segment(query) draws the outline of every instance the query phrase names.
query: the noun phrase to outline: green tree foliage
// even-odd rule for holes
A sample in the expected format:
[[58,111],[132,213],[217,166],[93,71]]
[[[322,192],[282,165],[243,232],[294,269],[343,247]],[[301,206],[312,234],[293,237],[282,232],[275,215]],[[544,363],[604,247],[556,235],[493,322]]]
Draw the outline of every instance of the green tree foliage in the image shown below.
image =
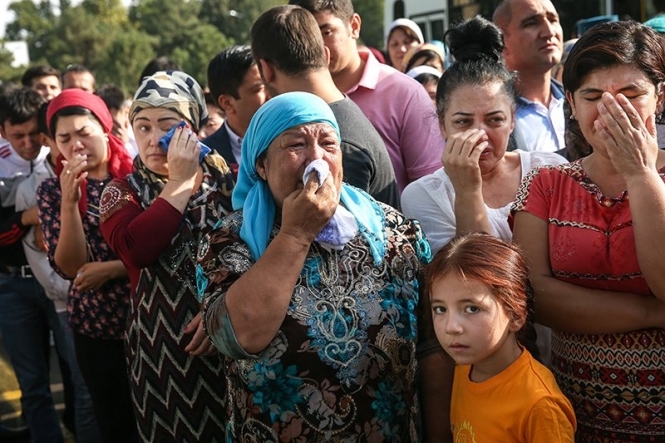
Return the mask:
[[177,62],[185,71],[196,78],[203,86],[206,82],[206,72],[208,63],[213,56],[234,42],[215,27],[199,18],[201,6],[200,2],[182,0],[173,0],[166,2],[159,0],[142,0],[130,9],[129,16],[131,21],[137,24],[139,30],[155,38],[154,51],[156,55],[165,55]]
[[[33,64],[47,63],[61,70],[71,63],[83,64],[94,72],[97,78],[97,84],[114,83],[130,94],[134,93],[140,73],[149,60],[157,56],[168,56],[179,64],[202,84],[206,84],[206,71],[210,58],[233,43],[248,43],[251,25],[264,12],[273,6],[289,3],[287,0],[134,0],[128,11],[119,0],[84,0],[80,3],[69,0],[60,0],[55,8],[51,0],[17,0],[9,6],[16,19],[6,27],[6,40],[23,40],[28,43],[29,53]],[[366,44],[381,47],[383,39],[382,20],[383,0],[356,0],[355,6],[363,21],[361,37]],[[0,53],[0,80],[7,81],[17,76],[5,61],[6,54]]]
[[[121,26],[128,22],[127,11],[119,0],[84,0],[81,4],[81,8],[92,17],[99,17],[103,18],[104,23],[112,25]],[[70,2],[66,2],[67,6]],[[68,5],[65,9],[69,9]]]
[[[210,23],[230,38],[240,44],[248,44],[250,39],[250,32],[252,24],[263,12],[277,5],[287,4],[288,0],[203,0],[199,16],[200,20]],[[384,0],[354,0],[354,9],[362,18],[361,39],[365,44],[379,48],[383,48],[383,14]]]
[[357,0],[353,2],[355,11],[359,14],[362,20],[360,39],[365,45],[375,47],[379,49],[383,49],[385,45],[384,39],[383,18],[384,0]]
[[98,85],[112,83],[118,86],[127,94],[132,95],[138,85],[140,74],[149,60],[154,57],[154,43],[155,39],[139,31],[132,26],[127,26],[126,30],[118,33],[108,46],[104,58],[100,60],[95,72]]
[[[74,7],[66,0],[60,2],[60,15],[56,14],[48,0],[35,4],[30,0],[22,0],[10,6],[17,18],[11,23],[7,25],[7,40],[27,40],[30,56],[33,64],[47,63],[61,70],[71,63],[81,64],[92,70],[97,78],[97,84],[115,83],[128,93],[132,93],[136,86],[137,79],[146,62],[153,57],[153,44],[155,39],[139,31],[129,20],[126,9],[119,0],[84,0]],[[4,74],[0,79],[5,80]]]
[[28,43],[29,53],[32,60],[45,60],[49,55],[50,37],[57,21],[49,0],[42,0],[37,3],[30,0],[21,0],[10,4],[9,10],[13,12],[15,16],[15,20],[6,26],[5,35],[5,39],[9,41],[24,40]]
[[251,27],[254,22],[262,13],[275,6],[280,5],[287,4],[289,0],[202,0],[201,9],[199,15],[200,20],[210,23],[238,44],[249,44]]
[[22,75],[24,70],[20,68],[15,68],[11,66],[11,65],[14,60],[14,58],[10,51],[6,50],[2,45],[2,42],[0,42],[0,78],[3,82],[20,84],[20,79]]

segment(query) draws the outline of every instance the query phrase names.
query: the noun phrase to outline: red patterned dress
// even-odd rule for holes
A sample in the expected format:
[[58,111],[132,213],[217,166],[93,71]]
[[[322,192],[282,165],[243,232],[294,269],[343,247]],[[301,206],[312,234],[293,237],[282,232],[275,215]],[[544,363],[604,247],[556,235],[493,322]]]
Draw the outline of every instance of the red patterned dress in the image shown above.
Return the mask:
[[[552,356],[552,369],[562,390],[574,406],[578,422],[577,442],[665,442],[665,329],[646,329],[628,333],[589,335],[553,331]],[[549,256],[553,276],[560,280],[583,287],[653,296],[639,268],[627,190],[615,198],[605,197],[584,171],[580,160],[570,164],[546,168],[530,173],[520,187],[512,212],[526,211],[548,222]],[[665,170],[660,170],[661,177],[665,177]]]

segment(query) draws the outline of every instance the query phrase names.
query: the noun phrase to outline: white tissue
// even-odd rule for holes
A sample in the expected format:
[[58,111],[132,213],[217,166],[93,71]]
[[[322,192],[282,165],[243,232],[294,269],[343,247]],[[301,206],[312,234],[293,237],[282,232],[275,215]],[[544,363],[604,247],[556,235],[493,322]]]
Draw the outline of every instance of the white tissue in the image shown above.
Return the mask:
[[[344,245],[354,238],[358,231],[358,226],[354,216],[345,208],[339,204],[334,215],[328,223],[317,236],[315,240],[323,246],[329,249],[335,249],[339,250],[343,249]],[[303,183],[307,183],[312,173],[316,173],[318,180],[318,187],[320,188],[330,173],[329,165],[324,159],[317,159],[310,163],[306,168],[303,175]]]
[[325,160],[321,159],[317,159],[308,164],[303,174],[303,183],[306,184],[309,179],[312,172],[316,172],[318,177],[318,187],[320,188],[323,184],[330,173],[330,169],[328,164]]

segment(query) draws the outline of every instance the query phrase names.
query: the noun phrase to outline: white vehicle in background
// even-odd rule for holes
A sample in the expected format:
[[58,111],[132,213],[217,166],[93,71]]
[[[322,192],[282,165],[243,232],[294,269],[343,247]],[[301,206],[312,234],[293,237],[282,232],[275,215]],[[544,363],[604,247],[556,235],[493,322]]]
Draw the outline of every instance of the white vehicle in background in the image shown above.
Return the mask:
[[449,20],[447,6],[448,0],[385,0],[384,13],[384,29],[388,29],[391,22],[398,18],[407,18],[412,20],[418,24],[422,31],[426,41],[435,40],[443,41],[444,32],[448,29]]

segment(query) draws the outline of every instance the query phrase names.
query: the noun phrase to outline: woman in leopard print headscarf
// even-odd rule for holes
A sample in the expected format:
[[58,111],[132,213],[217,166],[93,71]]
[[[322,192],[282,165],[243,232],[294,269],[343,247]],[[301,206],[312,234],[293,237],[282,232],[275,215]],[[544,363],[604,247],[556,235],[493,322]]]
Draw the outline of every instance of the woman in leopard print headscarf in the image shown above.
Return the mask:
[[[132,173],[125,178],[115,180],[103,191],[101,213],[103,235],[128,268],[132,287],[132,296],[127,338],[127,353],[134,406],[141,438],[145,442],[180,441],[219,441],[225,425],[225,385],[221,362],[202,329],[197,298],[194,262],[199,239],[231,210],[231,194],[234,184],[230,170],[222,158],[198,142],[196,134],[208,118],[204,97],[198,82],[184,72],[161,72],[145,78],[135,95],[130,114],[139,150]],[[160,146],[160,140],[168,133],[171,137],[165,149]]]

